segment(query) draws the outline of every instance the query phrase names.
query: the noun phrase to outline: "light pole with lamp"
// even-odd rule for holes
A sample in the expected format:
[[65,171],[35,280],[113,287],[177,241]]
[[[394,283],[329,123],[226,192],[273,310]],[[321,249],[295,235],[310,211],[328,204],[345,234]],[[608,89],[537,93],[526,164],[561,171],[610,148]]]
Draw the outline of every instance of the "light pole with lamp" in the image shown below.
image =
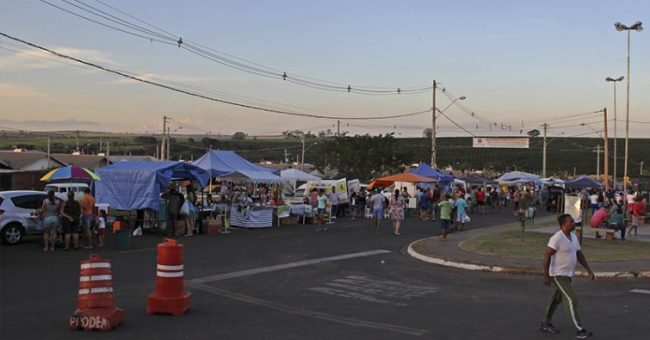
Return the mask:
[[627,31],[627,84],[626,117],[626,125],[625,148],[624,172],[623,191],[625,192],[627,187],[628,175],[629,136],[629,108],[630,86],[630,32],[633,30],[639,32],[643,30],[642,23],[641,21],[636,21],[633,25],[629,27],[618,22],[614,24],[616,31]]
[[437,117],[436,110],[442,114],[456,102],[460,100],[465,100],[466,98],[465,96],[461,96],[453,100],[442,110],[437,110],[435,106],[435,90],[436,84],[434,80],[434,105],[432,111],[434,112],[432,113],[433,121],[431,135],[432,141],[432,145],[431,152],[432,150],[431,161],[431,168],[437,168],[436,144],[436,119]]
[[606,77],[606,82],[613,82],[614,88],[614,153],[613,176],[613,188],[616,189],[617,171],[617,160],[618,162],[617,153],[617,100],[616,87],[616,83],[622,81],[624,78],[624,76],[621,76],[617,78]]

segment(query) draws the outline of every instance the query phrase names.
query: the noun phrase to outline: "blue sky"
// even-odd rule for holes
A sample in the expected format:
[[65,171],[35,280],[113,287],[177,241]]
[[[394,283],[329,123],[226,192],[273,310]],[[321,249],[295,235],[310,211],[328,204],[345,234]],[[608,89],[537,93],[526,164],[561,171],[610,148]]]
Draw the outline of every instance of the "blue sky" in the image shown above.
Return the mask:
[[[431,85],[434,78],[455,97],[465,95],[464,108],[453,106],[445,112],[459,125],[476,135],[517,135],[548,121],[551,135],[583,135],[602,128],[601,118],[595,114],[562,121],[560,117],[595,111],[607,107],[613,117],[613,88],[604,77],[626,75],[626,33],[613,30],[616,20],[629,25],[639,20],[649,25],[650,1],[221,1],[101,1],[183,38],[274,69],[337,83],[390,88]],[[0,38],[0,126],[40,129],[50,126],[120,131],[159,131],[163,115],[170,115],[185,133],[224,133],[277,134],[288,129],[317,130],[334,126],[335,121],[285,116],[220,104],[171,92],[51,58],[5,38]],[[37,0],[3,0],[0,4],[0,32],[106,66],[132,72],[148,79],[171,81],[183,86],[210,90],[211,96],[267,107],[334,116],[379,116],[415,112],[431,108],[431,91],[413,95],[373,96],[317,90],[234,70],[174,47],[134,37],[80,19]],[[650,122],[650,32],[632,32],[632,58],[630,120]],[[430,113],[381,121],[342,121],[343,129],[356,133],[394,132],[403,136],[420,136],[423,129],[430,126]],[[625,111],[625,81],[618,85],[618,134],[622,136]],[[469,135],[442,117],[439,122],[441,136]],[[650,124],[632,123],[631,135],[642,137]],[[97,0],[80,1],[118,15]],[[445,108],[451,100],[439,92],[437,107]],[[55,5],[81,12],[62,0],[46,0]]]

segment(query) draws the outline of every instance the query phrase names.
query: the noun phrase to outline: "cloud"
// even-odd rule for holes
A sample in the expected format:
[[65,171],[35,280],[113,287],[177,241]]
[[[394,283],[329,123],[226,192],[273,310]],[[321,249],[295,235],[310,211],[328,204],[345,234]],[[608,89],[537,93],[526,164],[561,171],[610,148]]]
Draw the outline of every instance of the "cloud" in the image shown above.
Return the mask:
[[[46,51],[31,49],[22,49],[7,57],[0,59],[0,71],[8,72],[15,71],[20,71],[34,69],[49,69],[72,66],[73,65],[81,65],[79,63],[58,57]],[[97,50],[61,47],[51,48],[56,52],[87,61],[113,67],[120,66],[118,62],[112,60],[108,54]]]
[[[197,83],[206,82],[210,80],[206,78],[195,77],[182,75],[171,74],[149,73],[143,73],[134,75],[135,77],[146,80],[151,81],[159,82],[172,83],[172,85],[179,85],[191,83]],[[126,78],[121,78],[108,82],[108,84],[118,85],[139,84],[141,83],[138,81]]]
[[31,98],[43,96],[47,95],[47,93],[37,88],[29,86],[17,84],[3,83],[0,82],[0,97],[11,98],[24,98],[28,97]]
[[65,118],[67,119],[49,120],[38,120],[34,119],[30,120],[16,120],[0,119],[0,130],[3,128],[44,131],[61,130],[80,130],[107,131],[118,130],[117,126],[113,124],[89,120],[79,120],[72,118]]

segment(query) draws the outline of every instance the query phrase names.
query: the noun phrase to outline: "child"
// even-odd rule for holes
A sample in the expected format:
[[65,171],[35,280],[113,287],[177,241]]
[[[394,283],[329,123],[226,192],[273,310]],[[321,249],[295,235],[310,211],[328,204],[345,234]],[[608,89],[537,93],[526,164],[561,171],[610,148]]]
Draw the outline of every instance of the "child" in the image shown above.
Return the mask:
[[98,219],[98,239],[99,247],[103,247],[105,238],[106,222],[106,211],[104,210],[100,210],[100,215]]

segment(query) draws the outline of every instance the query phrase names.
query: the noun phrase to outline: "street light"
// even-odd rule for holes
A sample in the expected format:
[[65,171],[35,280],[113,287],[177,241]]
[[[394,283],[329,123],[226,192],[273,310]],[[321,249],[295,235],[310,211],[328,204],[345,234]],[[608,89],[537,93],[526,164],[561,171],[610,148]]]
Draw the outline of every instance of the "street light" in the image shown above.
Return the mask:
[[623,191],[626,192],[628,173],[628,167],[629,133],[629,107],[630,85],[630,32],[633,30],[639,32],[643,30],[642,23],[641,21],[636,21],[633,25],[629,27],[618,22],[614,24],[616,31],[627,31],[627,91],[626,114],[626,125],[625,148],[624,173]]
[[439,114],[441,114],[443,113],[449,108],[456,102],[460,100],[465,100],[466,98],[465,96],[461,96],[457,98],[456,98],[442,110],[438,110]]
[[436,120],[437,116],[436,111],[443,113],[457,101],[460,100],[465,100],[466,98],[465,96],[461,96],[451,101],[449,105],[442,110],[437,109],[435,103],[436,103],[435,98],[435,93],[437,84],[435,80],[433,83],[433,95],[432,116],[432,120],[431,141],[432,145],[431,150],[431,167],[436,169],[437,165],[436,140]]
[[606,80],[608,82],[612,82],[614,86],[614,156],[613,179],[613,187],[616,188],[617,170],[617,159],[618,161],[617,154],[617,106],[616,99],[617,101],[616,88],[616,83],[622,81],[624,78],[624,76],[620,76],[617,78],[607,77]]

